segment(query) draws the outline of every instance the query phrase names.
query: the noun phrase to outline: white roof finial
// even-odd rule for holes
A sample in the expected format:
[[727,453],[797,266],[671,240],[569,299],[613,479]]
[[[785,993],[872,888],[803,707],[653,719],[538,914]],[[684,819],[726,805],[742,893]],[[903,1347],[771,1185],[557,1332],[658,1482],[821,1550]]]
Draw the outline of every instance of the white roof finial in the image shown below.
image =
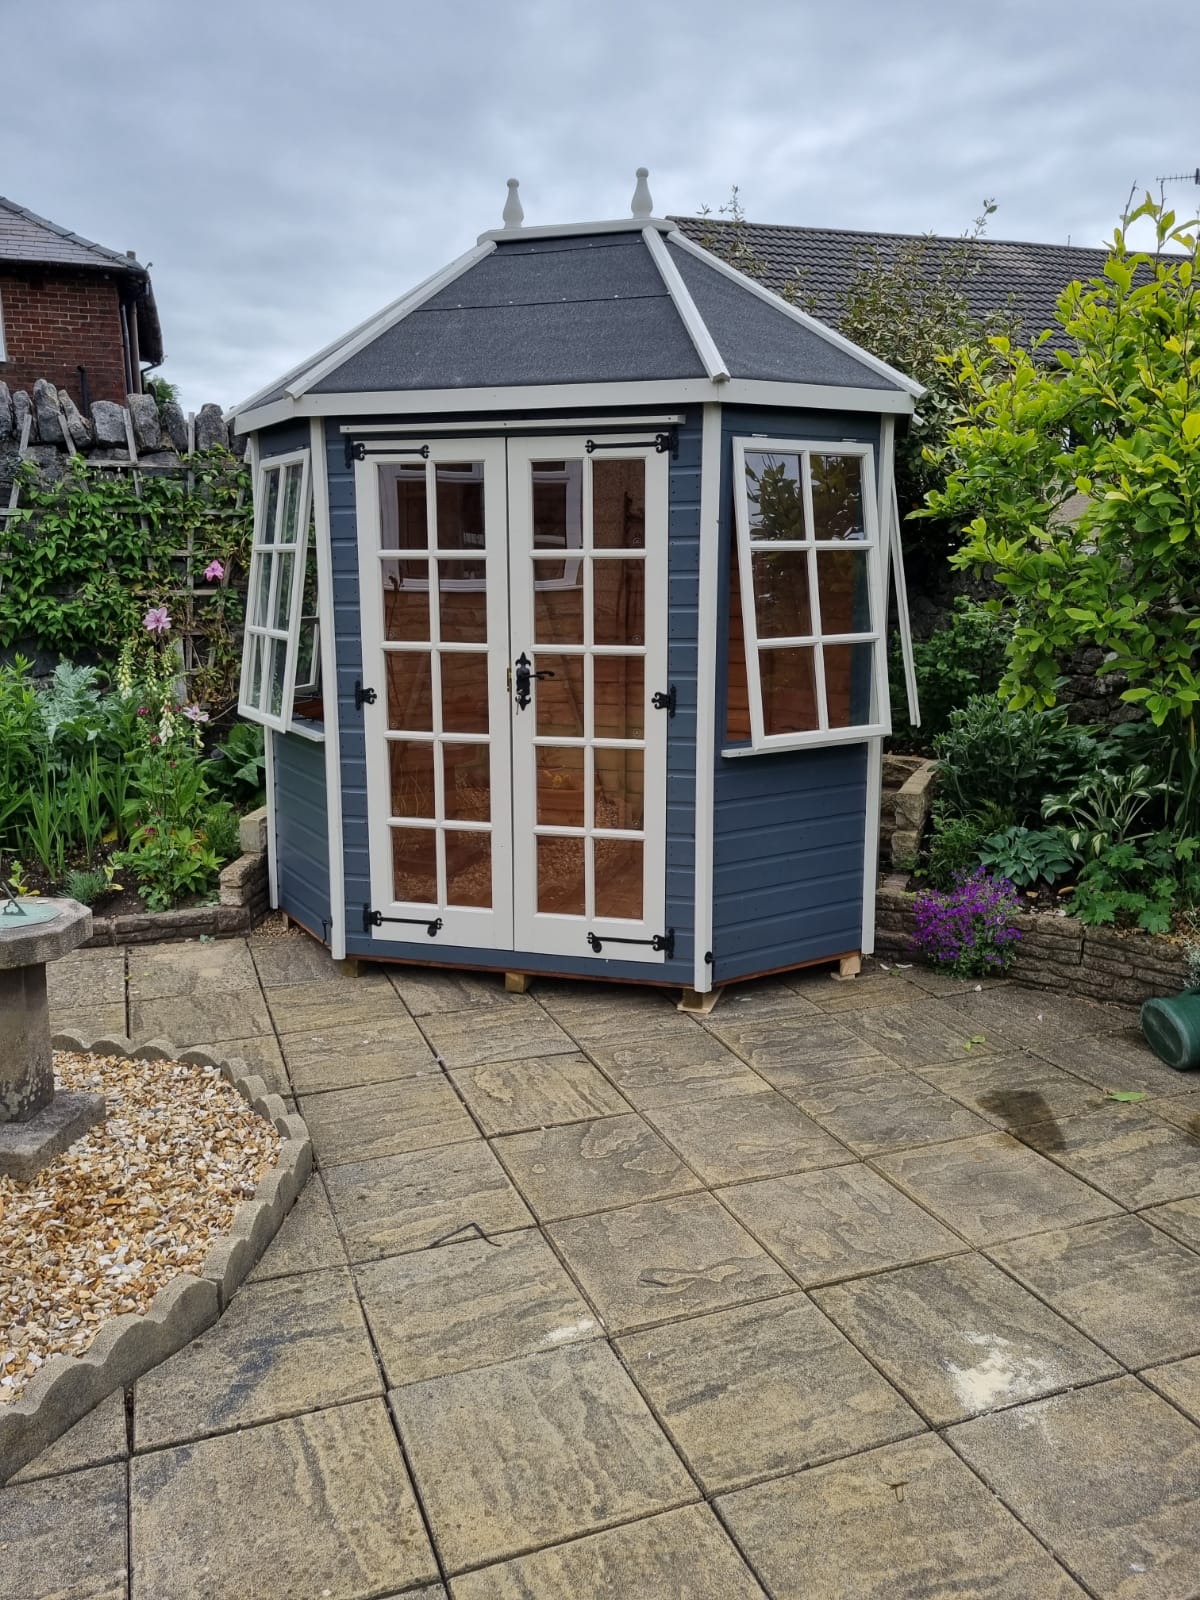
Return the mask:
[[519,195],[519,180],[511,177],[507,182],[508,193],[502,216],[505,227],[515,229],[522,225],[524,218],[524,212]]
[[648,175],[648,169],[640,166],[636,171],[637,182],[631,203],[631,214],[638,218],[650,218],[653,214],[653,203],[647,183]]

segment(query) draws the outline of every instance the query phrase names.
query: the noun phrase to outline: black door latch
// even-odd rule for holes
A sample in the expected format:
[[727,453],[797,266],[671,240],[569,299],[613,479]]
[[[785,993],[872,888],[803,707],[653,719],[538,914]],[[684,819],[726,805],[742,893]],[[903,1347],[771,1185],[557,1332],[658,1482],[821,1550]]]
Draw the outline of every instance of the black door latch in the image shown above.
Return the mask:
[[527,654],[523,651],[514,664],[514,672],[515,702],[518,709],[523,709],[530,704],[532,697],[530,687],[531,681],[551,678],[555,676],[554,671],[548,669],[534,672]]

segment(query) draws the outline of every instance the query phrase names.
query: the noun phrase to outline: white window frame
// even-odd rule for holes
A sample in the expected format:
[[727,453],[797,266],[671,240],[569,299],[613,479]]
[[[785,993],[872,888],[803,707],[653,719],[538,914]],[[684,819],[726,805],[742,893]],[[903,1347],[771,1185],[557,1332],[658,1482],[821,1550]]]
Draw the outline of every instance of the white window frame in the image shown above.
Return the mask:
[[[724,749],[727,756],[865,741],[891,732],[885,661],[883,572],[876,505],[874,448],[868,443],[825,439],[788,439],[752,436],[733,440],[734,504],[751,728],[751,743]],[[812,633],[760,641],[754,591],[752,556],[757,553],[783,554],[791,552],[807,556]],[[756,539],[751,525],[746,470],[746,453],[799,457],[806,538],[800,540]],[[764,649],[812,647],[818,728],[767,735],[764,727],[759,650]],[[864,539],[858,540],[815,540],[809,455],[845,456],[860,462]],[[817,553],[823,550],[865,552],[871,627],[863,632],[826,634],[821,627]],[[824,645],[869,643],[874,650],[869,721],[848,727],[829,727],[823,656]]]
[[[255,522],[246,610],[238,711],[244,718],[280,732],[295,731],[310,732],[312,724],[294,717],[294,707],[306,561],[312,514],[311,456],[308,448],[260,458],[255,483]],[[286,545],[281,538],[286,507],[285,484],[289,466],[301,466],[301,480],[295,541]],[[293,577],[286,628],[274,627],[282,555],[293,563]],[[275,648],[282,646],[286,652],[281,706],[278,714],[268,709]],[[268,474],[280,473],[280,486],[272,529],[263,528]],[[271,641],[270,662],[264,665],[264,652],[259,651],[257,681],[251,683],[250,668],[256,642]],[[269,574],[264,623],[255,623],[265,574]]]

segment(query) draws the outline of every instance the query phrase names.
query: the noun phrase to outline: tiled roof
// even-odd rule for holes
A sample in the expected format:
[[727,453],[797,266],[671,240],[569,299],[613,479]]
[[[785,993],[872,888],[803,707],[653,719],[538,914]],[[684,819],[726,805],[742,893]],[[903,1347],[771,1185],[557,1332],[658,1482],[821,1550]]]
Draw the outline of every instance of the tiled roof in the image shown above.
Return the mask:
[[140,277],[146,277],[146,269],[133,258],[95,243],[37,215],[17,203],[0,196],[0,261],[79,266],[117,270]]
[[976,269],[965,280],[962,287],[972,311],[978,316],[1009,308],[1016,316],[1026,337],[1053,326],[1056,299],[1069,282],[1099,275],[1107,258],[1106,250],[1055,244],[878,233],[746,222],[741,225],[717,218],[673,217],[684,235],[721,256],[740,242],[764,265],[764,285],[777,291],[798,274],[814,315],[836,327],[842,314],[845,296],[856,270],[877,256],[888,262],[912,244],[927,244],[931,266],[947,260],[956,251],[965,250]]

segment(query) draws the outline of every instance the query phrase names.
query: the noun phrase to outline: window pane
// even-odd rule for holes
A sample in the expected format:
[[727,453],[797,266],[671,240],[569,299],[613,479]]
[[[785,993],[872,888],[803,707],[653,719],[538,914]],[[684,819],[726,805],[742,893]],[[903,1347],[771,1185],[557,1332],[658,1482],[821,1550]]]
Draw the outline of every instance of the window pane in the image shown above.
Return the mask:
[[801,540],[806,539],[799,455],[747,451],[745,458],[750,530],[754,539]]
[[256,558],[256,589],[252,600],[251,621],[256,626],[264,627],[268,625],[268,617],[273,566],[276,558],[272,552],[262,552]]
[[491,907],[491,839],[488,833],[447,830],[444,835],[446,856],[447,904],[484,909]]
[[300,502],[303,467],[301,463],[294,463],[285,468],[284,503],[280,542],[287,544],[294,544],[298,537],[301,506]]
[[263,475],[263,505],[257,535],[256,542],[265,544],[274,543],[275,523],[279,502],[281,473],[280,469],[267,469]]
[[593,545],[597,548],[643,549],[645,544],[645,464],[643,460],[594,459],[592,469]]
[[818,726],[813,647],[760,650],[759,655],[764,731],[768,735],[815,730]]
[[594,684],[594,733],[596,738],[642,738],[644,734],[645,683],[643,658],[632,656],[597,656],[593,658]]
[[644,645],[645,567],[642,560],[605,560],[592,562],[594,609],[594,643],[600,645]]
[[390,771],[390,797],[391,815],[397,817],[434,819],[436,815],[434,776],[434,747],[432,742],[390,740],[387,745]]
[[384,598],[384,638],[391,641],[426,641],[430,639],[430,599],[428,591],[429,563],[423,560],[385,560],[381,563]]
[[245,703],[261,710],[263,702],[261,671],[261,655],[262,639],[257,635],[249,633],[245,653],[243,679],[241,690],[241,699]]
[[824,645],[823,654],[829,727],[861,726],[871,723],[871,699],[873,668],[873,653],[877,646],[871,643]]
[[641,830],[644,820],[644,767],[642,750],[612,749],[599,748],[594,751],[595,778],[594,815],[596,827],[604,829]]
[[483,482],[483,466],[480,462],[479,463],[439,464],[435,469],[437,510],[436,533],[438,548],[450,550],[484,550],[485,540]]
[[489,733],[489,720],[487,656],[481,653],[441,652],[440,657],[443,731],[453,733]]
[[583,644],[583,594],[582,561],[577,558],[569,561],[556,560],[535,562],[534,625],[535,641],[542,644]]
[[643,844],[639,841],[597,839],[592,842],[594,851],[595,913],[597,917],[641,920],[643,901]]
[[539,836],[537,842],[537,912],[584,916],[586,907],[584,852],[586,841],[582,838],[559,838]]
[[751,556],[754,587],[758,638],[763,639],[811,636],[814,632],[810,605],[808,555],[804,552],[756,553]]
[[443,763],[445,818],[454,821],[490,821],[490,777],[488,745],[443,744],[440,749]]
[[426,476],[424,463],[414,466],[380,467],[380,498],[383,509],[381,538],[385,548],[422,550],[428,547]]
[[465,560],[439,561],[436,565],[439,586],[438,601],[440,612],[440,637],[445,643],[485,643],[487,639],[486,565],[483,561]]
[[822,630],[823,635],[872,631],[867,552],[835,551],[821,551],[816,553]]
[[531,463],[533,523],[533,547],[540,550],[558,550],[579,549],[582,544],[582,488],[583,466],[581,461],[544,461]]
[[862,458],[855,456],[814,454],[810,457],[814,526],[813,537],[817,540],[862,540],[866,538],[862,494]]
[[537,823],[542,826],[583,827],[585,822],[584,801],[584,751],[582,747],[554,747],[536,746],[535,750],[537,813]]
[[536,652],[534,659],[534,671],[550,671],[554,676],[543,680],[534,680],[533,687],[537,736],[582,737],[584,733],[584,670],[582,657]]
[[291,602],[295,568],[295,557],[293,553],[281,551],[273,557],[278,571],[273,627],[286,632],[289,628]]
[[417,902],[430,905],[437,905],[436,832],[431,829],[401,827],[392,829],[393,875],[393,891],[396,900]]
[[276,716],[282,715],[284,706],[284,696],[287,661],[287,647],[285,641],[273,640],[272,645],[269,703],[270,712]]
[[736,549],[731,555],[729,591],[729,636],[728,645],[725,742],[729,744],[749,742],[752,736],[749,711],[749,694],[741,601],[740,574]]
[[431,660],[426,652],[386,652],[387,675],[388,729],[430,732],[433,728],[432,685]]

